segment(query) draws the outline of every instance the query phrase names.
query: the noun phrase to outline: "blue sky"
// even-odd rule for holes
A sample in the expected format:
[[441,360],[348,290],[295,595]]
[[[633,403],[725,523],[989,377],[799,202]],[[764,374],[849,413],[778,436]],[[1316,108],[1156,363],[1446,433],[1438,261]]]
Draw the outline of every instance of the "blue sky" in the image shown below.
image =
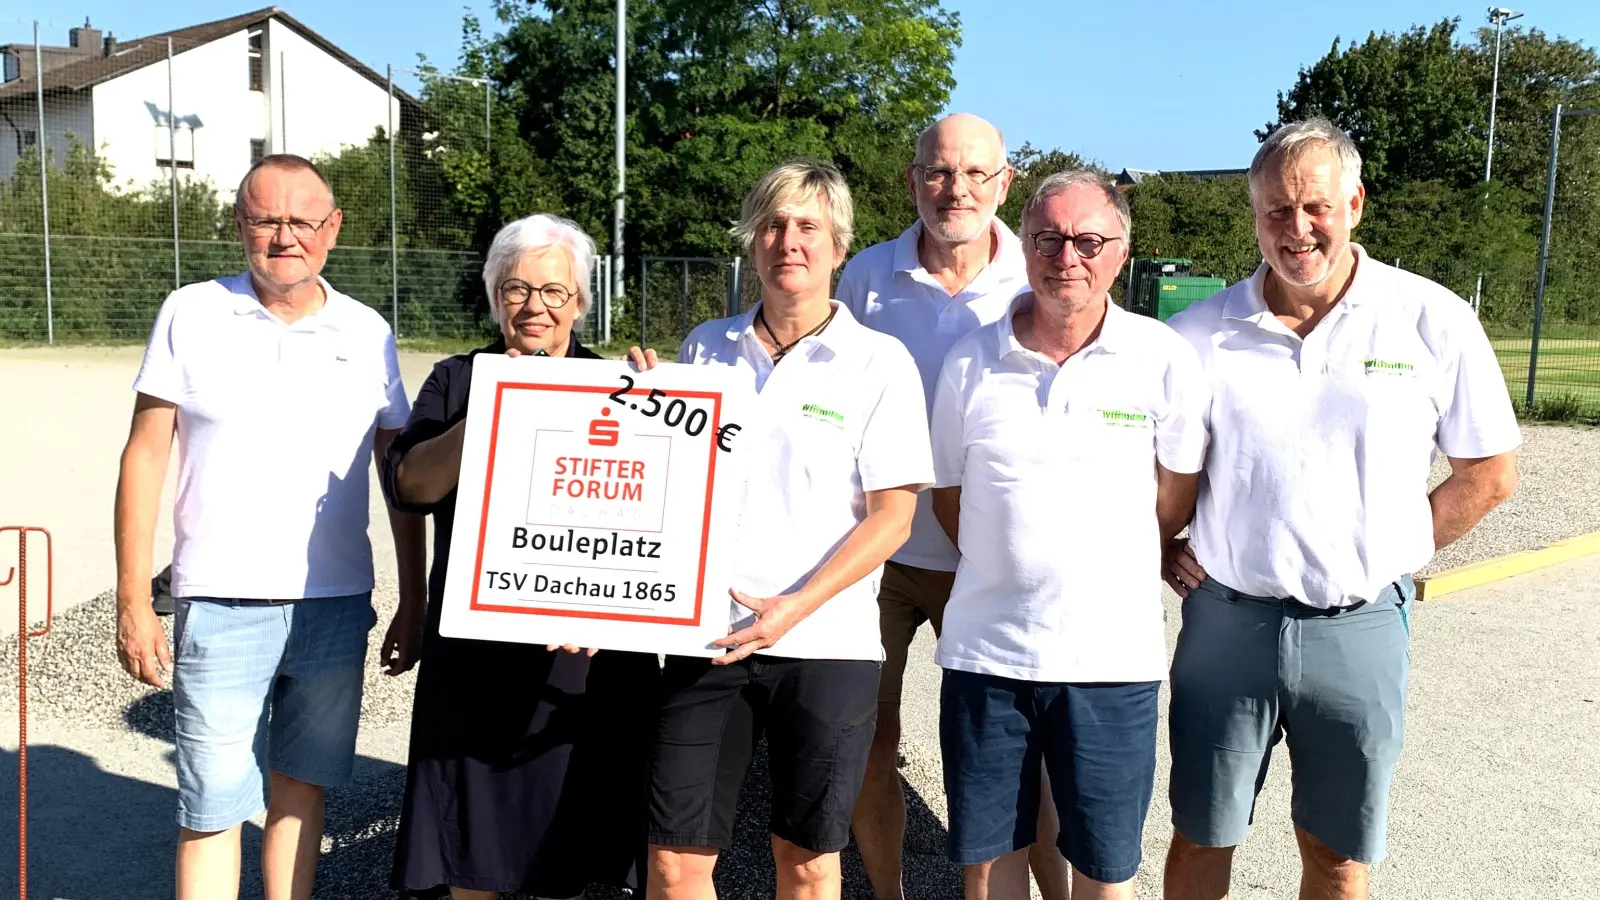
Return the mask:
[[[1335,0],[1323,4],[1174,0],[1129,0],[1091,5],[1060,0],[945,0],[945,6],[962,12],[964,38],[955,67],[958,84],[950,107],[983,115],[1001,127],[1012,147],[1024,142],[1076,151],[1113,168],[1191,169],[1245,166],[1256,143],[1251,132],[1274,116],[1276,92],[1291,87],[1298,69],[1325,54],[1336,35],[1348,39],[1458,15],[1469,28],[1482,21],[1486,4],[1429,0]],[[445,3],[350,0],[317,3],[280,0],[285,10],[372,67],[414,65],[418,51],[443,67],[456,61],[463,6]],[[33,19],[40,19],[43,42],[64,45],[67,30],[89,16],[95,25],[127,39],[250,11],[251,4],[224,5],[212,0],[171,0],[162,4],[131,4],[123,0],[8,0],[0,17],[0,43],[31,40]],[[1595,0],[1541,0],[1523,7],[1524,23],[1595,46],[1600,43],[1600,3]],[[487,2],[470,2],[492,28]]]

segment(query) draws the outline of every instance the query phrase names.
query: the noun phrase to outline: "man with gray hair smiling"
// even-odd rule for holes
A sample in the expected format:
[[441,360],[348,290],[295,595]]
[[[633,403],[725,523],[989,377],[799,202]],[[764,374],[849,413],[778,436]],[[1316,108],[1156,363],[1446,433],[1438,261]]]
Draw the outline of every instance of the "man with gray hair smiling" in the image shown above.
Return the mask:
[[[952,860],[964,866],[966,900],[1026,900],[1029,846],[1035,844],[1037,810],[1053,806],[1061,823],[1056,844],[1071,866],[1073,900],[1131,899],[1154,778],[1159,690],[1166,668],[1160,577],[1161,547],[1189,521],[1206,444],[1203,417],[1208,395],[1194,350],[1161,322],[1122,311],[1107,294],[1129,256],[1130,214],[1125,197],[1096,172],[1076,171],[1051,175],[1039,185],[1021,216],[1029,291],[1019,294],[1001,319],[956,341],[940,373],[931,426],[935,467],[934,513],[961,555],[936,654],[943,673],[940,726]],[[1049,789],[1041,789],[1041,759],[1048,770]]]
[[[1197,349],[1213,396],[1207,415],[1212,440],[1189,542],[1169,544],[1165,577],[1183,600],[1183,622],[1171,670],[1171,801],[1175,831],[1165,873],[1166,900],[1215,900],[1228,894],[1233,849],[1244,839],[1273,745],[1286,737],[1292,772],[1292,815],[1302,862],[1301,898],[1366,899],[1369,866],[1384,856],[1389,787],[1401,747],[1414,573],[1509,495],[1514,487],[1519,431],[1495,354],[1471,308],[1443,286],[1375,260],[1349,238],[1365,211],[1360,155],[1351,138],[1324,118],[1282,125],[1265,140],[1248,172],[1261,264],[1253,276],[1173,317],[1171,325]],[[1451,475],[1429,493],[1427,485],[1435,449],[1449,458]]]
[[[1026,281],[1020,244],[997,215],[1014,177],[999,130],[972,114],[954,114],[936,121],[919,136],[913,160],[906,170],[906,184],[920,217],[899,238],[861,250],[846,266],[834,294],[862,324],[900,339],[916,361],[930,408],[939,369],[949,348],[966,333],[997,320]],[[901,861],[907,814],[896,761],[901,734],[901,693],[909,648],[923,622],[939,632],[959,556],[939,526],[926,492],[920,497],[909,540],[887,563],[878,595],[881,633],[886,656],[879,688],[878,720],[863,787],[854,812],[853,830],[876,900],[902,900]],[[1045,841],[1036,868],[1045,900],[1065,898],[1065,866]],[[1053,819],[1043,823],[1053,836]]]

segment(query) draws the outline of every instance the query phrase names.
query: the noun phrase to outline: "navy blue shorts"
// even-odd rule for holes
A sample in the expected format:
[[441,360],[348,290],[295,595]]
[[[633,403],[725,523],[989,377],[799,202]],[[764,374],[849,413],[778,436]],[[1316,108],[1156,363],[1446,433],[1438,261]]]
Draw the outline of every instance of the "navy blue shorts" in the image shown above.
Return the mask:
[[1031,682],[946,669],[942,681],[940,733],[950,825],[947,853],[956,864],[969,865],[990,861],[1034,844],[1040,796],[1040,759],[1048,767],[1053,798],[1061,824],[1058,848],[1077,871],[1096,882],[1116,884],[1133,878],[1142,859],[1142,831],[1153,791],[1160,682],[1071,684]]

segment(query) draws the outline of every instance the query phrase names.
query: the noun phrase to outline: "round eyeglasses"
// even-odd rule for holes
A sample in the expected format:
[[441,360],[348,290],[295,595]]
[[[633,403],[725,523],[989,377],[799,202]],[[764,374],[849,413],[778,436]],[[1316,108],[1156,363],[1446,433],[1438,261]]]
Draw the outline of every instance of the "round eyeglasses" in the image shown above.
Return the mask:
[[536,287],[518,279],[510,279],[501,283],[498,289],[502,305],[508,309],[514,309],[525,305],[534,294],[538,294],[544,306],[549,309],[556,309],[565,305],[576,295],[576,291],[559,283],[550,283]]
[[1101,253],[1107,243],[1124,239],[1120,237],[1108,237],[1089,232],[1068,236],[1055,231],[1046,230],[1027,234],[1034,248],[1042,257],[1053,258],[1060,255],[1067,244],[1071,243],[1077,256],[1082,259],[1093,259]]

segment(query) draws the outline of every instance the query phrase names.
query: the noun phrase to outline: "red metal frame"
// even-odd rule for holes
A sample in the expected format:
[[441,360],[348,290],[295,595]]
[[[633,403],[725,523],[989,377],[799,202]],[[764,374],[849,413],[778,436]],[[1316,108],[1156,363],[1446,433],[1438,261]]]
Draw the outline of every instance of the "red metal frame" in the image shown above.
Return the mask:
[[[18,642],[19,739],[18,758],[18,811],[19,817],[18,850],[19,900],[27,900],[28,892],[27,863],[27,824],[28,818],[27,787],[27,643],[30,638],[45,636],[49,631],[53,614],[53,538],[47,529],[34,526],[0,526],[0,533],[17,532],[18,558],[16,566],[10,567],[0,587],[8,586],[15,578],[17,582],[19,613]],[[27,538],[30,533],[42,534],[46,541],[46,608],[43,626],[34,632],[29,629],[28,612],[28,569]]]

